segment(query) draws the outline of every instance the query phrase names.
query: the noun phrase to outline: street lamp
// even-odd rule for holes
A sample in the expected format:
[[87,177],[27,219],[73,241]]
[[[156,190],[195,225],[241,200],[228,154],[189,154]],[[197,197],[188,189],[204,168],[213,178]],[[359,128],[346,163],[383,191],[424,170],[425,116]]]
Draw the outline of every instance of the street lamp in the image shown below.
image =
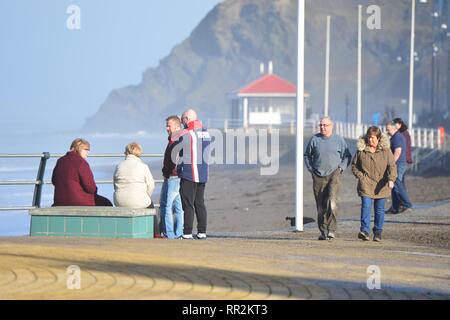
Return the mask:
[[[417,54],[415,51],[415,18],[416,4],[416,0],[412,0],[411,3],[412,8],[411,19],[411,36],[410,59],[410,70],[409,93],[409,98],[408,119],[408,123],[410,128],[412,129],[413,123],[413,117],[414,83],[414,64],[418,59]],[[420,0],[420,3],[427,3],[427,0]],[[436,12],[433,13],[437,17],[439,14]]]
[[413,123],[413,110],[414,88],[414,66],[415,58],[414,60],[415,46],[415,13],[416,1],[412,0],[412,4],[411,25],[411,37],[410,60],[410,68],[409,91],[409,98],[408,119],[408,123],[410,128],[412,129]]
[[304,120],[303,116],[304,112],[304,69],[305,39],[305,0],[298,0],[298,36],[297,43],[298,47],[297,54],[297,99],[296,134],[296,208],[295,231],[303,231],[303,167],[304,131]]

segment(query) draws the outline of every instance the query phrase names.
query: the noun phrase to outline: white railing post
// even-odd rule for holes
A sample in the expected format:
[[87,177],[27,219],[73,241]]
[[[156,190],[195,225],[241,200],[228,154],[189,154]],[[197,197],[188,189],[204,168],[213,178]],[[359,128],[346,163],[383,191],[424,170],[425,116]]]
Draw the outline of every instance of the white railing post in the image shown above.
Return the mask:
[[432,128],[430,131],[430,145],[433,150],[434,148],[434,131]]
[[417,145],[419,148],[422,147],[421,138],[421,132],[420,128],[417,128],[417,141],[418,139],[417,143],[418,141]]
[[424,147],[427,148],[428,146],[428,138],[427,140],[428,136],[427,138],[428,134],[428,130],[426,127],[424,130]]
[[226,134],[228,127],[228,119],[225,119],[224,122],[224,131]]

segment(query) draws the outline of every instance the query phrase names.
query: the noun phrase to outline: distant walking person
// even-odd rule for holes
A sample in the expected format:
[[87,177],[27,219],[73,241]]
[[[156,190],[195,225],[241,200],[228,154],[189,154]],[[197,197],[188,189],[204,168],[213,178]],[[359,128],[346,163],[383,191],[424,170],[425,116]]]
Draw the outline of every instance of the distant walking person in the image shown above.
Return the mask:
[[183,239],[193,239],[192,232],[195,213],[197,219],[197,239],[206,239],[207,217],[207,211],[204,202],[204,195],[207,179],[208,181],[208,164],[207,151],[204,155],[204,151],[211,142],[211,138],[207,130],[197,118],[195,110],[189,109],[182,114],[182,121],[185,127],[179,138],[181,150],[180,155],[180,161],[177,167],[178,175],[181,179],[180,184],[180,192],[184,214],[184,222]]
[[[405,190],[407,190],[406,183],[406,174],[409,170],[413,162],[412,157],[412,147],[411,138],[410,134],[408,130],[408,126],[405,123],[401,118],[397,118],[393,119],[393,121],[396,125],[397,128],[400,133],[404,136],[406,144],[406,159],[407,167],[403,176],[403,177],[402,181],[405,188]],[[401,211],[403,208],[403,204],[401,204]]]
[[54,202],[53,206],[112,206],[112,204],[108,199],[97,194],[97,188],[93,174],[87,161],[88,154],[90,150],[90,145],[88,141],[78,138],[71,143],[70,150],[63,157],[59,158],[53,171],[52,178],[52,182],[54,186]]
[[[403,135],[399,132],[395,123],[393,122],[389,122],[386,127],[387,131],[390,136],[391,150],[393,154],[397,169],[397,178],[394,187],[392,191],[392,207],[386,212],[388,213],[397,214],[402,212],[406,213],[412,211],[412,204],[403,183],[403,177],[405,172],[407,168],[406,153],[407,148],[405,139]],[[400,205],[403,205],[403,208],[400,208]]]
[[410,134],[408,130],[408,127],[404,121],[400,118],[396,118],[392,120],[395,123],[396,127],[400,133],[404,136],[406,145],[406,163],[409,165],[413,163],[412,156],[412,147],[411,138]]
[[313,189],[317,208],[318,218],[318,225],[320,232],[319,240],[329,240],[335,238],[335,234],[337,227],[337,200],[340,183],[340,175],[349,165],[351,161],[351,155],[344,139],[338,135],[333,134],[333,123],[330,117],[323,117],[320,121],[320,132],[312,137],[307,145],[304,155],[304,158],[307,169],[311,172],[313,181]]
[[148,165],[144,163],[140,157],[141,157],[143,150],[140,144],[134,142],[129,144],[125,148],[125,159],[117,165],[114,174],[114,204],[119,207],[142,208],[154,207],[151,198],[155,185],[154,180]]
[[367,131],[366,135],[358,140],[357,151],[352,162],[352,172],[358,180],[357,190],[358,194],[361,198],[361,224],[358,238],[368,242],[370,230],[372,202],[374,205],[374,214],[373,241],[381,241],[381,237],[384,223],[385,205],[385,199],[391,195],[391,191],[394,187],[394,183],[397,177],[395,161],[390,148],[390,142],[388,137],[382,133],[378,127],[372,126]]
[[[161,219],[163,219],[165,227],[165,234],[167,238],[172,239],[178,238],[183,235],[184,217],[180,194],[180,179],[177,174],[176,161],[172,161],[172,152],[179,141],[176,141],[181,133],[181,122],[178,116],[175,115],[167,117],[166,121],[166,128],[168,135],[168,143],[164,155],[162,172],[164,179],[161,191],[160,202]],[[175,222],[174,219],[173,211],[175,214]]]

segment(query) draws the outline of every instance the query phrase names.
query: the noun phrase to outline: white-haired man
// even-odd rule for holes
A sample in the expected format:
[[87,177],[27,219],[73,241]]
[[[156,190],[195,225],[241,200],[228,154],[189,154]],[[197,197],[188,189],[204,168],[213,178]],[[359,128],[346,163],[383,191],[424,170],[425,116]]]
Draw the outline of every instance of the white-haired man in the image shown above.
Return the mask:
[[323,117],[320,121],[320,132],[312,137],[307,146],[304,154],[304,158],[307,169],[311,172],[313,181],[313,189],[317,208],[318,218],[318,225],[320,232],[319,240],[329,240],[334,239],[337,226],[337,199],[340,182],[340,175],[349,165],[351,161],[351,155],[344,139],[338,135],[333,134],[333,123],[330,117]]

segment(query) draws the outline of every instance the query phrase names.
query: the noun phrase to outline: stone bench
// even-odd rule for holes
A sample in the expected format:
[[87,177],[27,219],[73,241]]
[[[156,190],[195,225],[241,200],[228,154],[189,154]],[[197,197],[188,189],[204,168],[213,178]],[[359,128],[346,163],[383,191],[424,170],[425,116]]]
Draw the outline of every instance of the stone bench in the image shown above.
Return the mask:
[[29,210],[31,217],[30,236],[57,236],[80,237],[96,237],[119,238],[154,238],[154,224],[157,213],[157,209],[139,209],[119,207],[70,206],[58,206],[60,207],[41,208],[37,208]]

